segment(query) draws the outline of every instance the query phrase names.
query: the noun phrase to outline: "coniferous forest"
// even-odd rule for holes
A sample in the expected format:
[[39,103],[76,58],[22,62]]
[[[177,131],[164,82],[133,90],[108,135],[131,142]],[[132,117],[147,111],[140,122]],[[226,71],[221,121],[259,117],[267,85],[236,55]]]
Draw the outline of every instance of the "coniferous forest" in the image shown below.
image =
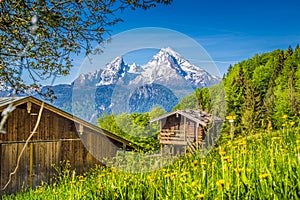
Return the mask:
[[300,49],[298,44],[294,50],[290,47],[286,50],[276,50],[272,52],[259,55],[257,54],[253,57],[247,60],[237,64],[229,68],[228,72],[223,79],[224,88],[226,93],[225,97],[227,105],[227,115],[232,115],[236,116],[236,123],[238,127],[236,130],[237,134],[242,131],[250,132],[256,129],[278,129],[284,126],[293,126],[297,121],[297,116],[299,119],[300,105]]

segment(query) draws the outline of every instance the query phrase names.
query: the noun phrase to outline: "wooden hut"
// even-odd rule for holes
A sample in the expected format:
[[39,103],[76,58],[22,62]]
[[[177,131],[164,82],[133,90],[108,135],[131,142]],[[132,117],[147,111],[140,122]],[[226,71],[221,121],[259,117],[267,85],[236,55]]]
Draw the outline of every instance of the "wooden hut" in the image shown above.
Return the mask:
[[168,113],[153,119],[149,122],[153,123],[155,122],[160,124],[160,132],[158,138],[160,140],[161,148],[162,153],[178,154],[185,153],[188,148],[195,150],[196,148],[203,147],[204,142],[208,133],[207,129],[213,125],[213,129],[217,127],[214,125],[220,124],[224,121],[205,112],[196,110],[178,110],[173,112]]
[[[26,147],[22,157],[16,174],[12,176],[12,180],[5,190],[1,190],[7,182],[9,178],[9,174],[15,169],[18,157],[22,148],[23,148],[27,139],[33,130],[37,120],[39,111],[43,102],[33,97],[16,97],[14,98],[0,98],[0,110],[2,114],[9,105],[15,106],[15,110],[11,113],[5,121],[3,129],[0,134],[0,167],[1,177],[0,179],[1,193],[12,193],[28,187],[34,187],[41,184],[41,182],[48,182],[56,173],[52,165],[60,166],[61,161],[69,161],[72,168],[76,169],[76,173],[82,173],[93,167],[97,164],[104,164],[100,162],[103,158],[113,158],[119,150],[129,149],[133,151],[134,147],[126,140],[74,116],[48,104],[44,103],[43,109],[39,125],[35,133]],[[0,122],[4,117],[2,115]]]

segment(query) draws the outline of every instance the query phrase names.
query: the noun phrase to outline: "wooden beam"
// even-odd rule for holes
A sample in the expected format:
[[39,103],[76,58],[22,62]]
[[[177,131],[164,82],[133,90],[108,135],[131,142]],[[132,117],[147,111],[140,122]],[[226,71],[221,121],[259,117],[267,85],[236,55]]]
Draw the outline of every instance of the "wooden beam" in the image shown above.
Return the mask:
[[184,138],[179,138],[175,137],[169,138],[171,137],[159,137],[159,140],[162,141],[166,140],[167,141],[184,141]]
[[83,125],[81,124],[79,124],[79,134],[82,135],[83,133]]
[[29,100],[27,103],[27,113],[30,114],[31,112],[31,108],[32,104]]
[[163,136],[175,136],[176,135],[175,132],[161,132],[160,135]]
[[159,123],[160,127],[160,130],[162,130],[162,120],[159,120],[160,125]]
[[187,145],[187,142],[179,141],[162,141],[161,144],[165,144],[178,145]]
[[33,148],[33,143],[30,143],[29,146],[30,150],[29,161],[29,183],[30,187],[34,188],[33,187],[33,151],[34,153]]
[[161,140],[178,140],[185,141],[185,139],[193,139],[194,137],[193,136],[189,136],[185,138],[186,137],[171,137],[159,136],[158,139]]
[[197,145],[199,140],[198,135],[198,131],[199,125],[200,124],[196,123],[196,129],[195,127],[196,131],[195,129],[196,137],[196,139]]
[[184,123],[183,121],[184,125],[184,141],[187,141],[186,136],[186,117],[184,115]]

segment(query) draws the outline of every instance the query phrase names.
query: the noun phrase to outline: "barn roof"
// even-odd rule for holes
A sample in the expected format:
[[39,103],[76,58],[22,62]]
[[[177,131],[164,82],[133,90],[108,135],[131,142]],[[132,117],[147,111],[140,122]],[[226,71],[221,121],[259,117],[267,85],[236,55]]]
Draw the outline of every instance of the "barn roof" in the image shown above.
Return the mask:
[[13,103],[22,99],[27,98],[25,97],[0,97],[0,111],[2,111],[3,107],[5,107],[9,105],[11,103]]
[[183,116],[203,126],[207,126],[208,125],[210,121],[218,122],[222,122],[223,120],[217,117],[203,111],[195,110],[178,110],[168,113],[165,114],[151,120],[150,119],[150,123],[152,123],[158,121],[159,121],[173,115],[178,114]]
[[[74,122],[82,125],[90,129],[108,137],[115,140],[125,144],[134,148],[138,147],[127,140],[101,128],[72,115],[72,114],[68,113],[53,106],[45,102],[44,103],[44,109],[50,110],[51,111]],[[15,106],[17,106],[30,102],[40,106],[44,102],[32,96],[26,96],[24,97],[0,97],[0,112],[2,112],[8,105],[12,104]]]

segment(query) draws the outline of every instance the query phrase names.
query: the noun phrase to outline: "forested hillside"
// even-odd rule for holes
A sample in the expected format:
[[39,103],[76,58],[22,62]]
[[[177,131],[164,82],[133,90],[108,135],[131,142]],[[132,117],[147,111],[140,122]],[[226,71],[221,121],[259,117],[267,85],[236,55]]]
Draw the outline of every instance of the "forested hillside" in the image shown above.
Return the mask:
[[277,128],[284,126],[293,125],[297,119],[297,115],[299,115],[300,105],[300,50],[298,45],[294,50],[290,47],[286,50],[276,50],[272,52],[259,55],[257,54],[252,58],[230,67],[226,76],[224,77],[223,82],[226,93],[227,111],[227,115],[236,115],[236,124],[241,126],[236,130],[244,129],[247,131],[251,131],[256,128],[268,128],[266,129]]

